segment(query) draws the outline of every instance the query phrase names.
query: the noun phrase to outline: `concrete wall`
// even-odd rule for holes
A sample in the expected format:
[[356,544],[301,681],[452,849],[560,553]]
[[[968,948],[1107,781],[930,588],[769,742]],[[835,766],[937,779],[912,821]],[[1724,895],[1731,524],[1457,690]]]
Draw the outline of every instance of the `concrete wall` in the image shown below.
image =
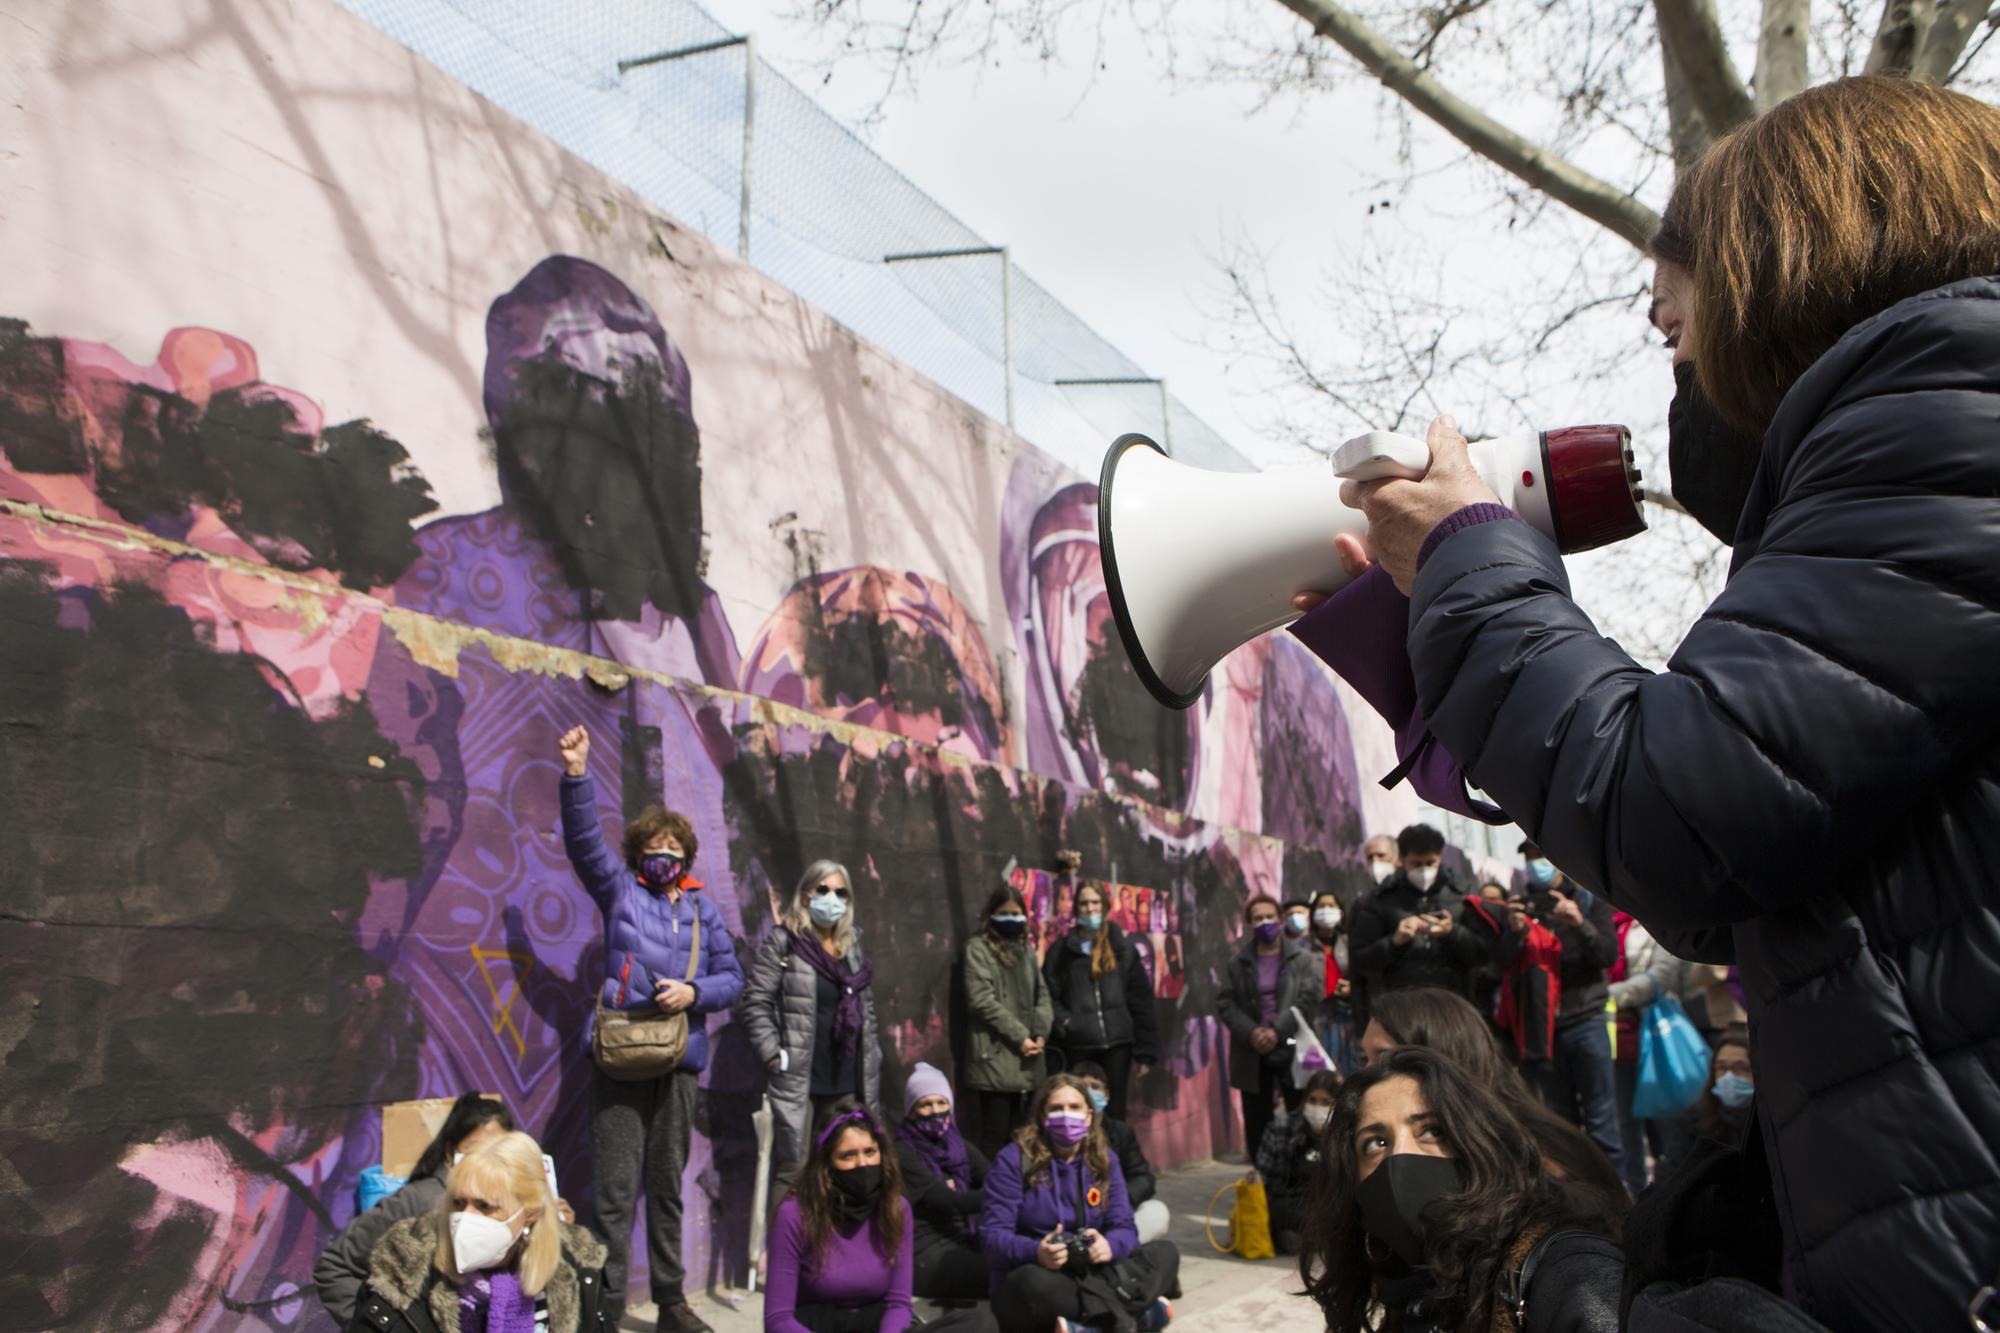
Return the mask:
[[[0,797],[0,1244],[6,1324],[77,1329],[324,1327],[308,1272],[378,1150],[381,1103],[476,1088],[500,1093],[555,1155],[571,1200],[588,1202],[586,1014],[603,959],[597,916],[565,863],[556,824],[557,733],[589,724],[605,827],[653,800],[688,812],[703,846],[695,871],[746,943],[771,925],[775,896],[823,854],[852,866],[877,978],[890,1096],[918,1058],[949,1065],[950,957],[1010,859],[1047,932],[1062,925],[1047,879],[1059,847],[1079,847],[1149,952],[1172,1058],[1137,1093],[1136,1123],[1165,1164],[1221,1150],[1236,1132],[1211,1001],[1249,892],[1360,884],[1358,842],[1415,810],[1369,780],[1394,764],[1384,729],[1290,642],[1260,642],[1231,657],[1195,710],[1167,715],[1138,692],[1108,621],[1089,484],[323,0],[0,1]],[[720,1018],[686,1198],[693,1281],[741,1276],[760,1067]]]

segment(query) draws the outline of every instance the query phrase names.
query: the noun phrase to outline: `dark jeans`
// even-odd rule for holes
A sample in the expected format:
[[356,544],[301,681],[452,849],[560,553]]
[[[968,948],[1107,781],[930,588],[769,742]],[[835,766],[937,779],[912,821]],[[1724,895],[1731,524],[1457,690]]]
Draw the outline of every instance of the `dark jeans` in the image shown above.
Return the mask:
[[1626,1173],[1625,1156],[1618,1121],[1615,1066],[1605,1017],[1599,1012],[1557,1027],[1552,1058],[1535,1066],[1535,1077],[1544,1101],[1555,1112],[1579,1126],[1599,1145],[1623,1179]]
[[1030,1094],[974,1090],[979,1110],[979,1127],[977,1146],[991,1159],[1009,1141],[1013,1132],[1025,1119]]
[[1240,1090],[1245,1133],[1245,1147],[1253,1163],[1265,1132],[1275,1115],[1272,1093],[1281,1095],[1287,1112],[1296,1112],[1303,1101],[1303,1092],[1295,1087],[1291,1075],[1291,1064],[1289,1060],[1281,1064],[1260,1063],[1260,1082],[1258,1088]]
[[681,1257],[682,1177],[687,1163],[699,1074],[684,1069],[650,1080],[623,1082],[611,1079],[593,1067],[593,1110],[590,1123],[593,1163],[594,1229],[605,1242],[604,1309],[606,1326],[615,1327],[624,1310],[635,1204],[642,1182],[645,1193],[647,1252],[652,1297],[662,1308],[682,1301],[684,1275]]
[[983,1254],[976,1249],[950,1241],[940,1241],[913,1252],[913,1293],[917,1298],[941,1301],[985,1301],[989,1294],[990,1272]]
[[[1010,1272],[992,1299],[992,1311],[1002,1333],[1050,1333],[1057,1318],[1078,1319],[1083,1313],[1080,1279],[1068,1273],[1049,1271],[1032,1262]],[[1156,1241],[1140,1246],[1138,1252],[1151,1261],[1160,1273],[1160,1291],[1173,1292],[1177,1281],[1179,1254],[1170,1242]]]
[[1087,1061],[1096,1063],[1104,1069],[1107,1094],[1107,1115],[1112,1119],[1128,1121],[1126,1111],[1133,1058],[1133,1046],[1128,1044],[1110,1048],[1093,1050],[1064,1048],[1066,1068],[1073,1071],[1079,1062]]

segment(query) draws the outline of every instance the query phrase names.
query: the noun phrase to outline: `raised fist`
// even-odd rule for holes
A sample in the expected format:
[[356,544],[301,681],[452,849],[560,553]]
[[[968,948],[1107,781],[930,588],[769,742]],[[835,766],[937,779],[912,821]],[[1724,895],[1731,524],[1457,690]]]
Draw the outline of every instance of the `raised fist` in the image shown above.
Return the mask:
[[586,773],[590,742],[587,730],[580,725],[564,733],[558,740],[558,748],[567,773],[573,777],[581,777]]

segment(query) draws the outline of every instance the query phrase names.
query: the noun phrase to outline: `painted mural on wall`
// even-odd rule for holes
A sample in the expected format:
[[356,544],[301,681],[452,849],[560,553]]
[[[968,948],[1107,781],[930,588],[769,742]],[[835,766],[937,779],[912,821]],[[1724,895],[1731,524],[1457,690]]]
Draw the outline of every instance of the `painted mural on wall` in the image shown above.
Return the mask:
[[[456,342],[410,335],[410,297],[350,255],[341,281],[368,294],[342,316],[270,293],[306,277],[248,253],[212,304],[172,266],[128,301],[92,295],[95,208],[66,233],[29,224],[40,195],[0,222],[32,309],[0,311],[0,855],[0,1328],[325,1329],[309,1270],[380,1151],[380,1105],[474,1088],[499,1094],[554,1155],[566,1196],[588,1212],[588,1013],[603,954],[597,914],[563,858],[555,736],[584,723],[606,829],[655,800],[687,813],[702,844],[696,871],[746,950],[773,923],[776,897],[817,857],[846,863],[877,975],[887,1089],[917,1060],[954,1066],[953,958],[988,890],[1012,874],[1045,942],[1066,927],[1072,898],[1057,853],[1077,849],[1150,968],[1167,1056],[1134,1092],[1134,1120],[1162,1165],[1230,1147],[1236,1128],[1213,1001],[1248,893],[1359,888],[1364,729],[1311,658],[1282,640],[1232,654],[1196,708],[1169,714],[1145,697],[1116,643],[1095,536],[1096,489],[626,196],[432,73],[417,72],[432,107],[457,108],[480,135],[443,152],[445,190],[494,189],[493,142],[559,183],[574,225],[446,200],[438,217],[498,219],[475,267],[450,272]],[[685,1189],[689,1273],[705,1286],[742,1278],[761,1064],[719,1017]],[[230,95],[213,110],[251,138],[275,125],[307,140],[316,175],[255,159],[268,217],[296,212],[295,247],[325,204],[344,247],[419,207],[358,192],[311,196],[337,164],[436,150],[414,111],[394,107],[344,149],[311,140],[315,124]],[[409,75],[405,55],[332,7],[304,6],[261,40],[311,77]],[[185,85],[179,59],[120,68],[120,89]],[[245,60],[277,108],[291,93],[253,42]],[[46,102],[77,61],[21,80]],[[164,291],[188,308],[143,320],[130,313]],[[191,116],[206,87],[148,104]],[[131,21],[175,24],[172,4]]]

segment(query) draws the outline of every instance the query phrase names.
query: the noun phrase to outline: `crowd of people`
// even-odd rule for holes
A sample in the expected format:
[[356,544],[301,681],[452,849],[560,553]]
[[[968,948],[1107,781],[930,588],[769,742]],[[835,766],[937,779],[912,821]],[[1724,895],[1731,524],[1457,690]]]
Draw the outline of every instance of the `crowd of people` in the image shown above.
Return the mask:
[[[1737,549],[1728,589],[1664,674],[1636,667],[1574,608],[1552,547],[1491,499],[1448,419],[1433,427],[1431,473],[1351,491],[1370,521],[1368,548],[1341,547],[1356,574],[1378,567],[1408,599],[1407,664],[1431,739],[1533,836],[1510,883],[1458,883],[1437,830],[1418,824],[1361,849],[1374,888],[1361,896],[1251,897],[1216,1000],[1246,1137],[1275,1225],[1329,1331],[1924,1328],[1991,1318],[2000,1274],[2000,1008],[1990,1001],[2000,948],[2000,785],[1991,732],[2000,711],[2000,447],[2000,111],[1933,86],[1861,77],[1804,92],[1722,139],[1677,183],[1658,242],[1654,318],[1675,350],[1674,487],[1691,513]],[[960,1075],[978,1130],[961,1131],[959,1090],[928,1064],[910,1072],[893,1132],[884,1114],[880,1038],[851,875],[832,861],[809,866],[744,978],[719,913],[693,889],[694,829],[659,808],[631,821],[619,857],[601,839],[581,729],[561,738],[563,826],[572,864],[603,914],[607,956],[593,1039],[593,1227],[570,1222],[533,1142],[496,1107],[463,1100],[403,1191],[357,1221],[321,1261],[321,1298],[350,1329],[595,1333],[623,1313],[632,1215],[643,1193],[652,1288],[663,1329],[707,1333],[682,1289],[679,1200],[709,1014],[732,1007],[765,1065],[778,1130],[764,1325],[782,1333],[900,1333],[921,1297],[955,1303],[937,1322],[1026,1333],[1164,1328],[1181,1262],[1127,1112],[1132,1077],[1162,1057],[1143,964],[1090,884],[1075,891],[1073,924],[1037,958],[1020,894],[996,889],[962,958],[970,1031]],[[1707,1041],[1693,1101],[1641,1100],[1676,1008]]]

